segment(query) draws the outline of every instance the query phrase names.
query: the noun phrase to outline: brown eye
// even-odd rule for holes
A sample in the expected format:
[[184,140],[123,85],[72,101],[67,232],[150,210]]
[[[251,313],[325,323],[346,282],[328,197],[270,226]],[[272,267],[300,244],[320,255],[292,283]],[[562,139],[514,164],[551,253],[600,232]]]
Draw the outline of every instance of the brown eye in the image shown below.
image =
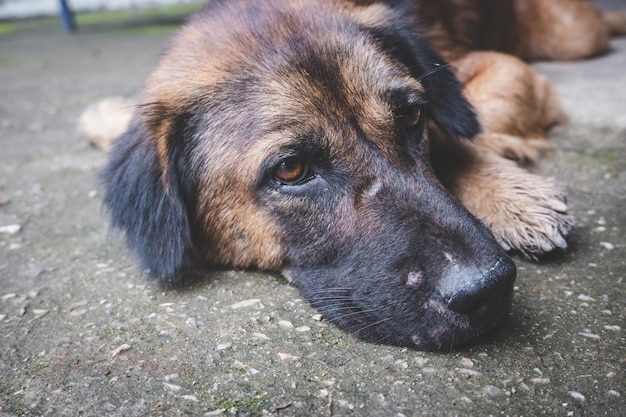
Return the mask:
[[308,167],[300,159],[293,157],[282,160],[274,170],[274,178],[285,185],[295,185],[301,182],[308,177],[309,173]]
[[421,116],[421,110],[419,106],[409,105],[405,110],[403,117],[403,123],[405,127],[410,128],[415,126],[419,123]]

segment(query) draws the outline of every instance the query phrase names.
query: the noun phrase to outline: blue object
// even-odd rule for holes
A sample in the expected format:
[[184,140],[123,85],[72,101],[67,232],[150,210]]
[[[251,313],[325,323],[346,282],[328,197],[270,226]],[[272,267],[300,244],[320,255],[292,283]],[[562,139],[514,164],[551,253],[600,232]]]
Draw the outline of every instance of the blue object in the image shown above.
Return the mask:
[[67,32],[73,32],[77,29],[72,11],[68,5],[66,0],[59,0],[60,4],[60,17],[62,25]]

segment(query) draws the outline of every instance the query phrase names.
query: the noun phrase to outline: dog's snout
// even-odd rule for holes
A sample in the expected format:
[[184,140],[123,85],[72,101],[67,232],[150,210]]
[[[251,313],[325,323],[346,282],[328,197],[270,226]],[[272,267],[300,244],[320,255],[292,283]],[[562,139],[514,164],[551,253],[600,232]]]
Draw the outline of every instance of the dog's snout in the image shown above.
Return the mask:
[[491,266],[484,268],[473,267],[465,268],[456,267],[449,270],[439,286],[440,294],[450,310],[468,316],[474,325],[486,325],[492,315],[507,307],[510,299],[514,282],[516,278],[516,267],[512,260],[505,256],[501,256]]

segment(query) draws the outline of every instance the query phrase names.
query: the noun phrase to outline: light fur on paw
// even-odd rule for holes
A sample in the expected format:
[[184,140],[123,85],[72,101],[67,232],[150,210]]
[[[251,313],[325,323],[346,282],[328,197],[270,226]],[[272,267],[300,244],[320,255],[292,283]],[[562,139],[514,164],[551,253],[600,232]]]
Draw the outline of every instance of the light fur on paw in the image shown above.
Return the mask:
[[552,180],[532,174],[521,168],[511,161],[488,153],[481,153],[480,160],[468,177],[460,178],[457,194],[465,206],[488,226],[498,241],[504,249],[518,251],[531,258],[559,249],[567,249],[567,238],[571,231],[574,221],[572,216],[568,214],[565,195],[561,188]]
[[520,167],[514,161],[505,158],[486,148],[468,141],[448,142],[444,144],[444,152],[437,154],[434,164],[435,169],[442,182],[462,203],[469,211],[488,226],[502,247],[508,251],[517,251],[532,259],[556,249],[564,249],[568,246],[566,239],[570,233],[574,222],[573,217],[568,214],[565,195],[559,186],[552,180],[535,175]]
[[100,101],[90,106],[84,110],[79,119],[78,126],[80,134],[87,138],[94,145],[103,150],[108,151],[115,139],[121,135],[126,129],[130,121],[135,104],[133,101],[122,97],[112,97]]

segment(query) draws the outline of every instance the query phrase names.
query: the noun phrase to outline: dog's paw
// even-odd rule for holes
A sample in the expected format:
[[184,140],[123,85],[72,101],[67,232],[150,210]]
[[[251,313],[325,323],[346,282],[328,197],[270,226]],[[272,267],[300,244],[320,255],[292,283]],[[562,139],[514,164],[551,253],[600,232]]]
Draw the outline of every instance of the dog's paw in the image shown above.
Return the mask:
[[120,97],[111,97],[100,101],[87,107],[81,115],[78,123],[78,127],[80,134],[87,138],[93,145],[103,150],[108,151],[115,139],[125,131],[130,121],[135,103],[128,99]]
[[554,181],[531,173],[519,166],[513,161],[475,144],[459,142],[457,151],[462,150],[464,157],[464,163],[458,162],[453,166],[439,167],[439,174],[444,184],[463,204],[470,212],[488,226],[504,250],[519,252],[530,258],[536,258],[557,249],[567,249],[567,239],[573,227],[574,219],[568,212],[565,193]]
[[508,251],[517,251],[530,258],[535,259],[541,255],[558,249],[563,250],[567,248],[567,239],[572,229],[574,222],[573,216],[568,213],[565,194],[558,185],[551,180],[525,173],[523,176],[516,175],[510,186],[501,190],[499,197],[483,210],[480,216],[492,232],[502,247]]

